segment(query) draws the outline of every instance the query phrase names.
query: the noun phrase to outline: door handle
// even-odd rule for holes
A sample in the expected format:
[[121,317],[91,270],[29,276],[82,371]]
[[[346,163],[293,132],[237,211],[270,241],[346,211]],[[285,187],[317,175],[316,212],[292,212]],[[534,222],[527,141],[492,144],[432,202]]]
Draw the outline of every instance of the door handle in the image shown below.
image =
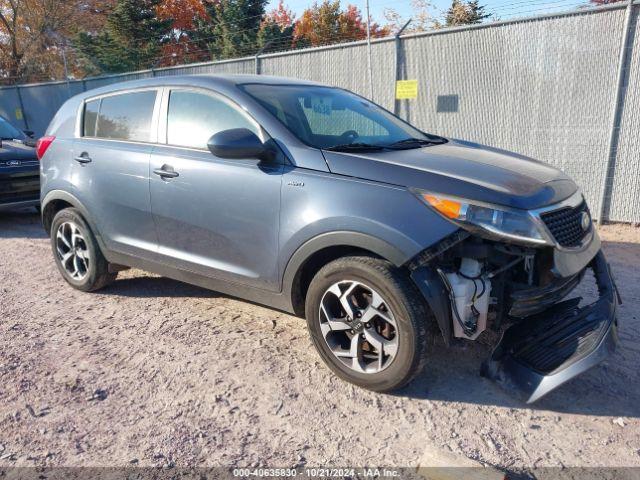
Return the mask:
[[92,162],[92,160],[86,152],[84,152],[80,155],[75,157],[74,160],[82,164],[84,164]]
[[162,168],[153,170],[153,173],[159,176],[164,179],[165,178],[174,178],[179,176],[179,173],[174,171],[173,169],[174,168],[169,165],[163,165]]

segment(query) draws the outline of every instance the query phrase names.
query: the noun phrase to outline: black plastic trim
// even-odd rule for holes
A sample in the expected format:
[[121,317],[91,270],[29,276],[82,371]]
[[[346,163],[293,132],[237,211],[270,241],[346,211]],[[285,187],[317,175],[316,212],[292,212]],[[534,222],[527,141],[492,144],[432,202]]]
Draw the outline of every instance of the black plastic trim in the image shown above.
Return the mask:
[[579,284],[583,277],[585,270],[567,278],[557,279],[545,286],[540,288],[531,288],[513,291],[511,295],[512,304],[508,314],[513,317],[527,317],[542,312],[561,300],[567,295]]
[[[507,390],[511,391],[528,403],[534,402],[561,385],[598,364],[614,351],[618,342],[616,313],[617,301],[616,290],[609,266],[601,250],[590,264],[595,276],[600,296],[597,301],[583,308],[574,308],[575,321],[580,321],[581,317],[587,321],[600,320],[606,323],[600,338],[590,350],[571,356],[561,365],[548,374],[544,374],[525,364],[510,354],[510,347],[513,343],[521,340],[520,330],[527,329],[527,322],[536,318],[528,318],[506,330],[501,340],[488,361],[483,364],[481,371],[482,375],[495,381]],[[567,309],[572,308],[571,301],[566,301]],[[552,307],[549,314],[554,315]]]
[[428,267],[419,267],[411,272],[411,277],[425,299],[434,315],[446,345],[450,346],[452,337],[452,326],[451,310],[449,300],[449,295],[441,278],[435,271]]
[[68,192],[60,190],[53,190],[48,192],[41,201],[41,214],[43,226],[44,226],[44,217],[46,206],[53,201],[60,200],[68,203],[80,211],[84,219],[88,224],[97,240],[104,253],[106,249],[99,231],[88,210],[78,198]]

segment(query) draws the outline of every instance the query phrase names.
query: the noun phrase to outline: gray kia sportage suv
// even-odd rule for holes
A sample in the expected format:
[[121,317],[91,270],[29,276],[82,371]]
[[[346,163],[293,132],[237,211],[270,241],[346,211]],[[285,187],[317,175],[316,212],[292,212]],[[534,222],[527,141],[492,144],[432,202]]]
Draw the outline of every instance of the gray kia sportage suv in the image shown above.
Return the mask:
[[[615,346],[617,293],[585,200],[573,181],[558,170],[518,154],[424,133],[369,101],[350,92],[309,82],[262,76],[207,76],[153,78],[108,86],[73,97],[62,106],[40,142],[42,220],[51,240],[55,261],[64,279],[76,289],[94,291],[113,281],[120,269],[135,267],[305,316],[312,340],[321,357],[339,377],[375,391],[393,390],[412,380],[426,362],[428,336],[439,330],[448,346],[476,339],[486,328],[502,332],[501,339],[480,371],[531,402],[602,360]],[[599,299],[583,307],[579,299],[564,300],[581,280],[587,269],[592,269],[599,288]]]

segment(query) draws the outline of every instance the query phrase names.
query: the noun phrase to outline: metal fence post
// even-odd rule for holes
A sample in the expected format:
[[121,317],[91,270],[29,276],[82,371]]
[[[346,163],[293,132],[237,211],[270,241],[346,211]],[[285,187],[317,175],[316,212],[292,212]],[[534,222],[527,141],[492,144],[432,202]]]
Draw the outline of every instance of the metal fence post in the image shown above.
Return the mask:
[[255,74],[257,75],[261,74],[261,61],[260,56],[272,43],[273,42],[269,41],[257,51],[254,57],[255,61]]
[[25,130],[29,130],[29,126],[22,96],[19,85],[16,85],[16,89],[19,105],[22,115],[23,122],[25,126]]
[[65,82],[66,80],[68,98],[71,98],[71,91],[70,80],[69,76],[67,59],[66,55],[65,46],[63,45],[61,50],[62,54],[64,68]]
[[607,150],[608,154],[607,161],[602,181],[597,212],[597,219],[599,224],[603,224],[606,216],[606,198],[612,193],[612,186],[609,185],[609,179],[613,180],[615,172],[615,165],[620,134],[620,126],[626,92],[626,87],[625,82],[629,59],[631,58],[631,50],[633,46],[631,33],[633,28],[634,0],[628,0],[628,4],[625,11],[625,18],[619,58],[618,62],[616,87],[610,125],[609,137]]
[[369,93],[369,99],[374,102],[373,72],[372,74],[372,56],[370,23],[371,23],[370,9],[369,0],[366,0],[366,15],[367,19],[366,28],[367,52],[367,69],[368,73]]
[[401,40],[400,36],[410,23],[413,19],[409,19],[398,31],[394,36],[395,52],[395,79],[393,88],[394,107],[393,112],[396,116],[399,113],[400,101],[396,99],[396,87],[397,81],[401,79],[402,75],[400,61],[402,51],[402,47]]

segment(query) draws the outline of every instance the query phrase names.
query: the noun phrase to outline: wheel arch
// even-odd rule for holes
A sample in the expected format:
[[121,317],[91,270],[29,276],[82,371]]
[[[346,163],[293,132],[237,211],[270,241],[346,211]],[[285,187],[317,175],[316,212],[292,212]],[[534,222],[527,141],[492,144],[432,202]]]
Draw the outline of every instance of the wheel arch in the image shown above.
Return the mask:
[[60,190],[53,190],[44,197],[41,203],[41,212],[42,222],[46,232],[50,234],[51,225],[54,217],[61,210],[65,208],[74,208],[78,210],[89,225],[93,233],[96,237],[99,243],[101,243],[99,232],[91,218],[87,209],[78,198],[67,192]]
[[357,232],[340,231],[321,234],[309,240],[297,249],[288,262],[283,277],[283,290],[286,298],[290,299],[293,312],[299,316],[304,316],[304,303],[308,287],[313,277],[323,266],[332,261],[345,256],[357,254],[369,255],[387,260],[397,266],[402,266],[408,260],[407,255],[390,243],[370,235]]

